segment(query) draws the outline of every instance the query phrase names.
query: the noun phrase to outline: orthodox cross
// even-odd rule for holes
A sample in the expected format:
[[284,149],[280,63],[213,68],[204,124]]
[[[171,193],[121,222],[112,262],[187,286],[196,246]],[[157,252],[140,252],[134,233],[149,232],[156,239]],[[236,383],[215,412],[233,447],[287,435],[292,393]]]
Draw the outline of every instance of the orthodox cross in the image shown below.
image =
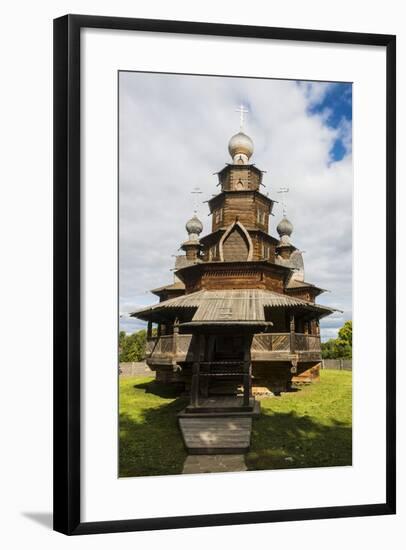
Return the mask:
[[289,188],[285,187],[280,187],[278,193],[282,194],[282,202],[281,200],[283,211],[283,217],[286,217],[286,195],[289,191]]
[[194,195],[194,213],[197,213],[198,205],[198,195],[202,194],[202,192],[199,187],[195,187],[191,192],[192,195]]
[[235,111],[240,113],[240,130],[244,129],[243,128],[244,120],[244,113],[248,113],[249,111],[243,107],[245,106],[241,104],[239,108]]

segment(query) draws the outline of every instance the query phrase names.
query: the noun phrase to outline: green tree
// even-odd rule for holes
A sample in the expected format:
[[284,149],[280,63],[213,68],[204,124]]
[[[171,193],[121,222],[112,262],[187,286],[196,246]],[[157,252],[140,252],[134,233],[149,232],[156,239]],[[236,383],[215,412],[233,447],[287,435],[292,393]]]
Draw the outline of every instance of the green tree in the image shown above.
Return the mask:
[[346,321],[340,329],[338,333],[338,338],[334,339],[330,339],[326,342],[321,344],[322,354],[323,359],[332,359],[341,358],[348,359],[352,358],[352,321]]
[[145,358],[146,340],[147,335],[145,330],[141,330],[129,335],[127,335],[124,331],[120,331],[119,338],[119,351],[120,349],[119,358],[119,362],[135,362],[143,360]]
[[339,331],[338,334],[339,339],[344,341],[345,342],[352,348],[352,321],[350,321],[352,320],[346,321]]
[[334,357],[334,344],[335,340],[331,339],[327,340],[329,341],[323,342],[321,344],[322,355],[323,359],[333,359]]

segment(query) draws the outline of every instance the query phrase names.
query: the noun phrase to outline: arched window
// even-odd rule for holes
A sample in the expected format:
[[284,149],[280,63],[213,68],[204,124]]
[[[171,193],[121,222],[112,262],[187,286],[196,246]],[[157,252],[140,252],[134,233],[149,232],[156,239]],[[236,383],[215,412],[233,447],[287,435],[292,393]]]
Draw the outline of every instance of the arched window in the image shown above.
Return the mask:
[[265,243],[263,243],[262,246],[262,253],[263,259],[268,260],[269,260],[270,256],[270,248],[269,244]]

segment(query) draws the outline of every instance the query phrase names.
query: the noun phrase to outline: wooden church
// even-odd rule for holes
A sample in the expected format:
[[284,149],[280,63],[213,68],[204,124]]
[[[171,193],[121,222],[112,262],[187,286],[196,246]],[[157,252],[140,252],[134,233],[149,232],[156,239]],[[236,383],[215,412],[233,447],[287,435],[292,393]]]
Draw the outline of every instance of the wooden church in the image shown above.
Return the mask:
[[[254,151],[252,139],[243,132],[241,123],[240,131],[230,139],[228,147],[231,159],[218,173],[220,192],[208,201],[212,222],[212,232],[202,237],[203,225],[195,214],[186,224],[188,237],[181,247],[184,253],[176,258],[173,283],[151,291],[160,298],[157,304],[135,312],[130,315],[148,322],[147,363],[161,382],[181,384],[190,397],[190,404],[180,416],[180,424],[188,452],[240,452],[248,449],[252,416],[258,413],[257,396],[271,393],[276,395],[291,389],[292,383],[300,381],[312,382],[318,378],[321,359],[319,320],[334,310],[316,303],[316,298],[324,290],[304,280],[303,254],[291,242],[293,227],[285,215],[276,228],[278,238],[270,234],[270,216],[275,202],[261,191],[263,172],[250,161]],[[238,437],[233,450],[219,442],[219,424],[229,425],[230,414],[239,419]],[[209,428],[216,417],[214,435],[203,441],[190,427],[195,420],[197,426]]]

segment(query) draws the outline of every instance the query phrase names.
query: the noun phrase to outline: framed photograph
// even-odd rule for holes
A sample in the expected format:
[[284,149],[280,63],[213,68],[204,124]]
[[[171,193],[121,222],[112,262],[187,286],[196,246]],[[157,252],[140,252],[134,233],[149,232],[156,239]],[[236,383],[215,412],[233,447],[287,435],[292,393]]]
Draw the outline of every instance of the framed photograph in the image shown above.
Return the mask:
[[54,20],[54,529],[68,535],[375,515],[395,514],[395,37],[386,35],[71,15]]

